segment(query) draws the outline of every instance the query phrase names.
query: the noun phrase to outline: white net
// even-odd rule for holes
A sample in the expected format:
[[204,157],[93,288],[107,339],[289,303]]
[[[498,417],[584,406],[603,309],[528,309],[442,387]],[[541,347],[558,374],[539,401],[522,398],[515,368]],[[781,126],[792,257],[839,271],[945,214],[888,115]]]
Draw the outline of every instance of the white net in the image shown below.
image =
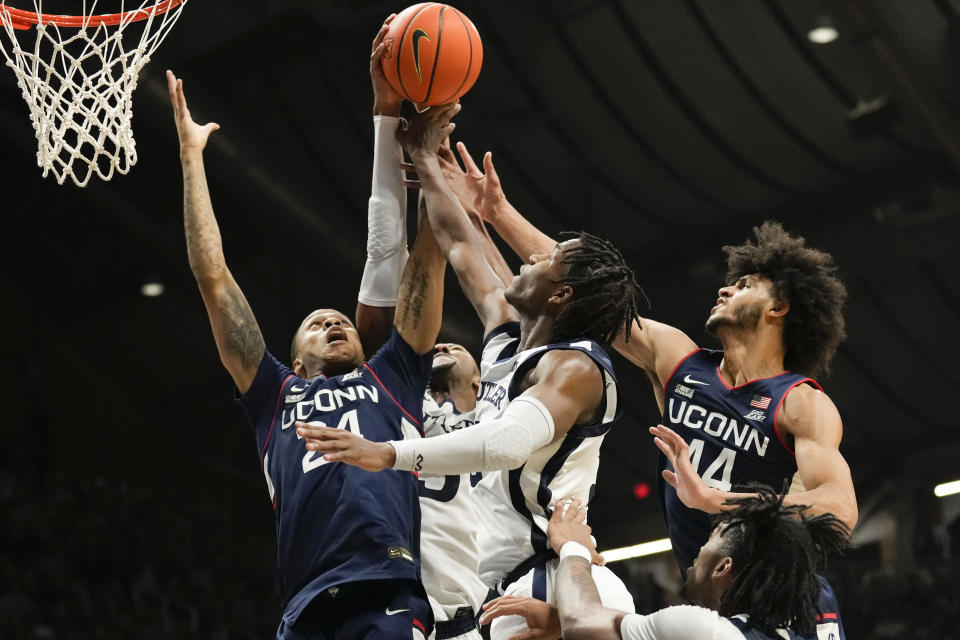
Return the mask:
[[[187,0],[146,0],[128,11],[121,1],[120,13],[109,16],[95,16],[97,1],[83,3],[83,18],[78,23],[62,16],[41,16],[39,20],[23,16],[25,12],[0,4],[0,20],[8,37],[8,43],[0,37],[0,45],[9,67],[14,70],[24,99],[27,103],[38,143],[37,161],[45,177],[52,172],[60,185],[69,177],[80,187],[85,186],[94,174],[107,181],[117,172],[125,175],[138,159],[132,129],[132,95],[137,85],[139,72],[176,22]],[[32,0],[36,15],[42,14],[42,0]],[[26,21],[36,23],[31,32]],[[125,46],[124,37],[136,46]]]

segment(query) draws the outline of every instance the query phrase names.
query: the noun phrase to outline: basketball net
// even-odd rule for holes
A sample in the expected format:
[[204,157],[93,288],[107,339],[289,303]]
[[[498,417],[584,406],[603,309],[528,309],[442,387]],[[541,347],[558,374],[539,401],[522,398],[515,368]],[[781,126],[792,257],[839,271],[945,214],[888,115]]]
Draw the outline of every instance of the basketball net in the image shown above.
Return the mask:
[[[69,176],[80,187],[85,186],[94,173],[106,182],[117,172],[125,175],[137,160],[132,128],[132,95],[137,85],[139,73],[176,22],[187,0],[144,0],[137,9],[124,11],[125,3],[121,1],[121,13],[109,15],[95,15],[97,0],[83,1],[83,16],[42,15],[42,0],[33,0],[35,13],[7,7],[4,0],[0,0],[0,19],[9,41],[0,38],[0,45],[9,67],[14,70],[24,99],[27,103],[38,143],[37,161],[45,177],[52,172],[61,186]],[[30,27],[35,26],[35,41],[28,44]],[[124,46],[124,35],[132,43],[136,37],[136,46]]]

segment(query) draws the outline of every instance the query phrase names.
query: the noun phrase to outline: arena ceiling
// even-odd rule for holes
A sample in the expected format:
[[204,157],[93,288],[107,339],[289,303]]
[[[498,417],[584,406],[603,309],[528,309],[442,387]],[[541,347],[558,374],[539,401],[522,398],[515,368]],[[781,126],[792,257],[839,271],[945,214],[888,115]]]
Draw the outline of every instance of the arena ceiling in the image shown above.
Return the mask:
[[[712,343],[701,328],[723,275],[722,244],[741,242],[758,222],[773,218],[835,256],[849,288],[848,333],[830,376],[821,381],[845,418],[843,452],[851,463],[863,510],[869,510],[897,485],[927,491],[931,483],[957,476],[960,321],[960,84],[955,70],[960,55],[960,3],[955,0],[586,0],[503,2],[464,0],[456,5],[474,20],[484,42],[484,69],[458,117],[457,135],[477,154],[491,149],[508,198],[547,233],[581,228],[616,240],[653,300],[649,316],[676,325],[707,346]],[[182,77],[194,117],[221,123],[206,153],[209,180],[230,266],[250,301],[271,349],[283,357],[293,330],[308,310],[325,305],[352,311],[363,262],[371,154],[369,43],[384,16],[403,7],[389,2],[274,0],[260,4],[191,1],[171,35],[142,75],[135,99],[134,129],[140,161],[128,175],[81,189],[42,178],[35,164],[35,139],[12,72],[0,75],[0,137],[3,141],[4,223],[0,238],[0,345],[4,366],[6,448],[14,469],[49,470],[212,489],[210,496],[240,493],[260,507],[267,505],[248,428],[220,364],[184,251],[178,148],[162,74],[169,67]],[[656,481],[655,450],[645,430],[658,419],[645,375],[618,357],[618,372],[628,400],[625,415],[606,441],[592,519],[604,547],[662,536],[658,501],[632,497],[635,483]],[[479,349],[481,328],[450,277],[443,337]],[[824,19],[832,20],[840,39],[824,46],[810,43],[806,33]],[[146,299],[139,286],[154,277],[166,284],[166,294]]]

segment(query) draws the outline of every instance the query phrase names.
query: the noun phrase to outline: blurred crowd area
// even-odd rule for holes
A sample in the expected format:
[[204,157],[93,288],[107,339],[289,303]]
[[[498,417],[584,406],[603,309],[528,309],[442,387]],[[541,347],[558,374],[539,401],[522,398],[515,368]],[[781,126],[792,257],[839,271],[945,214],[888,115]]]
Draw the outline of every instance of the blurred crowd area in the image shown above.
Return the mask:
[[[194,496],[189,491],[116,483],[100,478],[68,478],[61,474],[28,478],[6,471],[0,472],[0,511],[3,515],[0,566],[0,638],[208,638],[215,639],[272,637],[280,614],[273,579],[274,542],[270,506],[238,508],[232,503]],[[828,575],[838,594],[849,639],[911,638],[915,640],[960,638],[960,518],[926,535],[915,535],[916,561],[899,568],[884,566],[871,548],[854,550],[832,564]],[[634,593],[638,612],[650,612],[679,601],[673,591],[663,588],[641,562],[629,561],[610,565]],[[229,496],[232,488],[224,486],[221,494]]]
[[250,510],[239,513],[236,509],[178,491],[111,483],[104,479],[70,478],[55,474],[38,485],[35,478],[29,482],[8,473],[0,474],[0,511],[3,517],[0,571],[0,638],[223,638],[265,638],[274,635],[280,606],[273,585],[274,547],[270,507],[264,495],[261,522],[252,522]]

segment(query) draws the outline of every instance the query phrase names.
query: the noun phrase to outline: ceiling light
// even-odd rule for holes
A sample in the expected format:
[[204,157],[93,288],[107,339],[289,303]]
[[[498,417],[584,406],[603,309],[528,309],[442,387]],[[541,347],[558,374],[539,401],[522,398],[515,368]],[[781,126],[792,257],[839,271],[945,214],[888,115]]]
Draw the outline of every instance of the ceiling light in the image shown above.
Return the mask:
[[164,292],[165,288],[163,284],[157,281],[150,281],[143,284],[140,289],[143,296],[150,297],[156,297],[162,295]]
[[839,33],[829,16],[821,16],[815,22],[814,26],[807,34],[808,40],[816,44],[827,44],[833,42],[838,39]]
[[955,494],[960,493],[960,479],[955,481],[949,482],[937,485],[934,489],[934,494],[938,497],[943,497]]
[[630,546],[603,551],[600,555],[608,562],[614,562],[631,558],[646,556],[668,551],[672,549],[672,545],[669,538],[664,538]]

